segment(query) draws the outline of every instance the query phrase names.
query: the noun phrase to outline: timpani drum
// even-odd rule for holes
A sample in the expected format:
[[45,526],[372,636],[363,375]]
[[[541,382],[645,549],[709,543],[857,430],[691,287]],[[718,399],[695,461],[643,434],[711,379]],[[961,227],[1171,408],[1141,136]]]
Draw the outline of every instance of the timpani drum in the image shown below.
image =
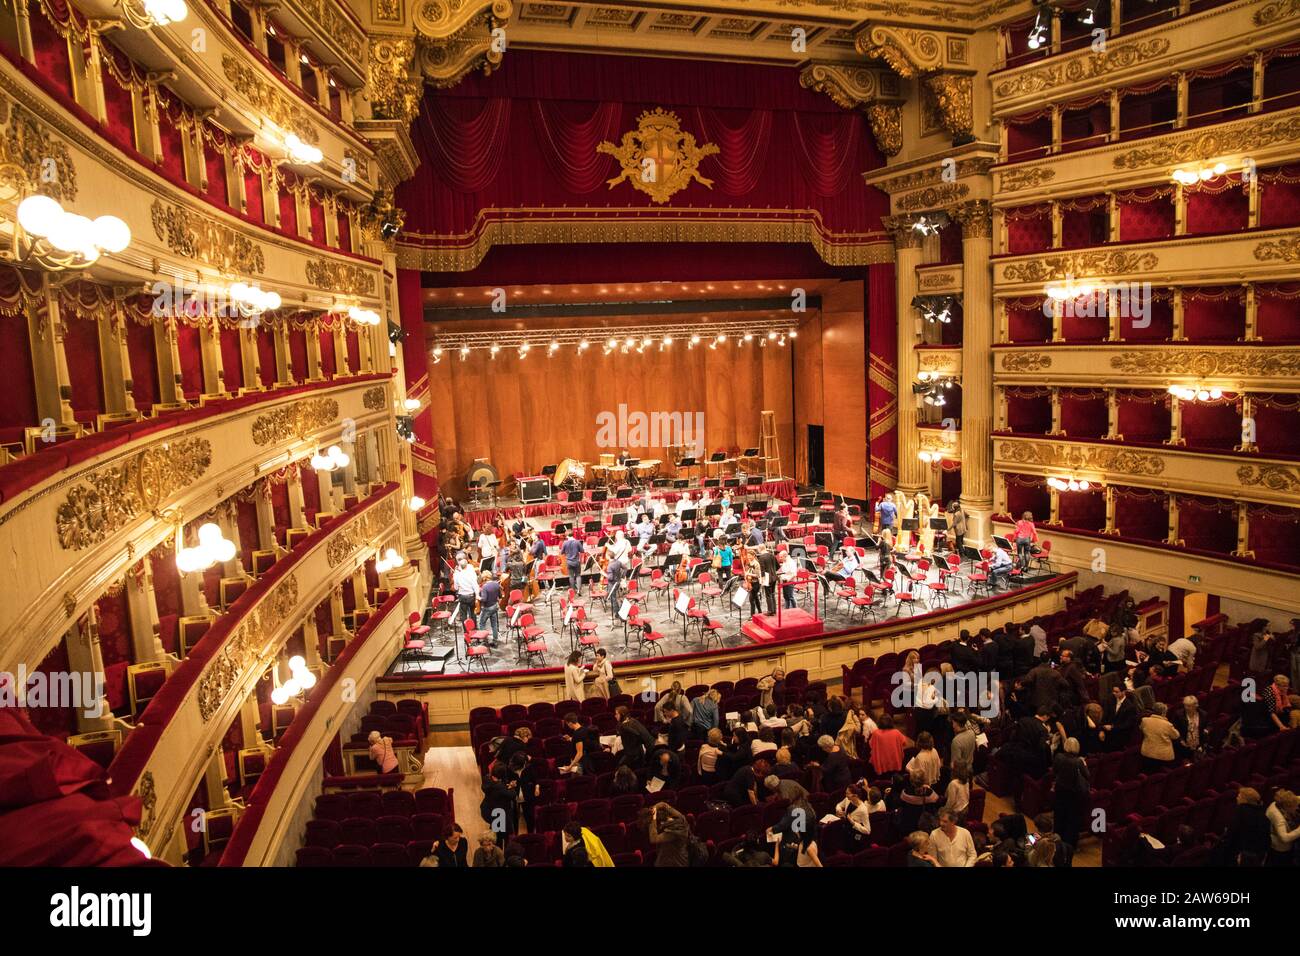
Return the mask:
[[581,461],[566,457],[557,467],[554,479],[555,486],[559,487],[574,484],[580,487],[585,483],[586,475],[586,467]]
[[637,478],[644,480],[649,480],[654,478],[657,474],[658,470],[662,463],[661,460],[649,459],[647,460],[642,460],[636,467]]

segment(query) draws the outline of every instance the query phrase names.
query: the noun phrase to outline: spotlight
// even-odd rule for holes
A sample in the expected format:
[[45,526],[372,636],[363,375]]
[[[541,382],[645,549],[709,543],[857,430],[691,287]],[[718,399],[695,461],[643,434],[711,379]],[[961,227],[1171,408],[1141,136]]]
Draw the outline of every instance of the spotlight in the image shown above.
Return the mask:
[[1030,31],[1027,38],[1027,44],[1031,50],[1036,50],[1043,46],[1049,39],[1049,27],[1045,11],[1040,10]]

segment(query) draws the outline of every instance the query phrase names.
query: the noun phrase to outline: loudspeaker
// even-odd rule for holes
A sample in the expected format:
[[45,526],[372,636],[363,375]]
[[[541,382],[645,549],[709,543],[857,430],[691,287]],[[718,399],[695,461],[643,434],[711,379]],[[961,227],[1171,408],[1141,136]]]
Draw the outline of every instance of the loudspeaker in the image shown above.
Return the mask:
[[550,478],[542,477],[522,478],[519,482],[519,493],[521,501],[526,504],[551,501],[552,489]]

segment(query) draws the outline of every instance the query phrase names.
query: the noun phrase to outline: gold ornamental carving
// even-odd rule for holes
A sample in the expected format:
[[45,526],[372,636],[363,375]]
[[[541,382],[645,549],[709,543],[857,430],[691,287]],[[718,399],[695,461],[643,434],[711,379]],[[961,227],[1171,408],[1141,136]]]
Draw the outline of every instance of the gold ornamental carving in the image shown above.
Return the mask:
[[1055,178],[1056,174],[1055,169],[1040,167],[1033,167],[1025,169],[1012,168],[999,173],[999,187],[1002,192],[1013,192],[1029,188],[1035,188]]
[[284,626],[298,602],[299,590],[296,575],[291,573],[284,578],[246,616],[244,620],[233,632],[201,676],[197,693],[197,701],[201,718],[206,723],[217,714],[240,680],[261,658],[261,651],[268,637]]
[[250,60],[229,54],[222,54],[222,66],[224,75],[238,93],[281,128],[294,133],[305,142],[315,145],[319,140],[319,133],[306,107],[294,102],[271,81],[262,77],[249,64]]
[[881,216],[882,224],[887,232],[891,234],[895,246],[899,249],[918,248],[921,244],[921,237],[915,226],[919,217],[911,215]]
[[606,181],[610,189],[626,179],[636,188],[650,196],[654,202],[662,203],[694,181],[712,189],[713,181],[700,175],[698,169],[700,161],[719,152],[719,146],[711,143],[698,145],[693,134],[682,130],[676,113],[657,108],[640,115],[637,129],[624,133],[619,147],[605,140],[596,147],[597,152],[612,155],[621,165],[621,174]]
[[902,124],[902,105],[898,104],[874,103],[866,108],[867,119],[878,146],[883,154],[890,157],[897,155],[903,147]]
[[322,34],[330,38],[354,61],[359,62],[361,57],[364,45],[364,34],[338,7],[336,0],[296,0],[300,5],[322,30]]
[[1287,237],[1283,239],[1263,241],[1254,248],[1254,256],[1257,261],[1300,262],[1300,237]]
[[405,21],[405,17],[403,0],[372,0],[372,18],[376,23],[395,24],[401,24]]
[[904,194],[897,199],[896,206],[900,211],[909,212],[937,209],[948,206],[961,200],[969,194],[971,188],[963,183],[946,183],[925,188],[916,192]]
[[202,476],[211,464],[212,450],[208,439],[188,438],[159,444],[138,452],[123,463],[99,468],[74,486],[56,511],[56,533],[64,550],[81,550],[103,541],[140,515],[155,511],[170,497]]
[[225,274],[259,275],[266,271],[264,252],[261,247],[234,228],[227,226],[180,205],[170,205],[156,198],[151,207],[151,219],[156,235],[175,254],[202,262]]
[[921,428],[917,430],[920,451],[938,452],[951,460],[960,456],[957,432],[942,428]]
[[294,438],[302,440],[312,433],[329,425],[337,418],[339,411],[338,402],[332,399],[318,398],[289,404],[257,417],[252,424],[252,437],[256,445],[261,446]]
[[1292,494],[1300,493],[1300,470],[1293,467],[1278,465],[1242,465],[1236,472],[1239,483],[1244,486],[1259,487],[1274,492]]
[[67,144],[51,135],[48,129],[29,112],[17,104],[0,97],[0,198],[7,202],[16,202],[23,194],[33,191],[61,201],[75,200],[77,194],[76,171]]
[[1113,163],[1116,168],[1136,170],[1156,166],[1176,165],[1194,161],[1198,162],[1233,153],[1259,149],[1279,143],[1290,143],[1300,138],[1300,115],[1278,119],[1264,118],[1228,125],[1221,129],[1213,129],[1175,139],[1163,138],[1161,142],[1135,148],[1115,157]]
[[919,281],[919,288],[923,290],[937,289],[957,284],[957,276],[953,273],[931,273],[922,275]]
[[1300,16],[1300,0],[1277,0],[1266,5],[1256,12],[1253,19],[1256,26],[1266,26],[1295,19]]
[[151,771],[146,770],[142,775],[137,795],[140,799],[142,804],[142,819],[136,828],[137,835],[142,838],[147,837],[156,821],[157,792],[154,777]]
[[1085,57],[1071,59],[1067,62],[1050,64],[1003,80],[993,87],[995,96],[1001,98],[1035,95],[1054,90],[1060,87],[1102,77],[1164,55],[1170,49],[1171,43],[1167,38],[1152,38],[1121,44],[1113,44],[1104,52],[1093,52]]
[[805,88],[826,94],[836,104],[846,109],[857,109],[883,96],[896,97],[900,95],[897,78],[891,74],[865,67],[848,64],[812,63],[802,69],[800,75],[800,84]]
[[918,352],[918,371],[952,375],[957,375],[959,371],[960,355],[960,349],[943,349],[941,350],[922,350]]
[[1041,371],[1051,367],[1052,363],[1052,356],[1042,352],[1011,352],[1002,354],[1001,367],[1004,372],[1024,373]]
[[872,59],[880,59],[902,77],[909,78],[941,68],[944,64],[944,52],[939,34],[921,30],[875,25],[856,35],[855,46],[859,52]]
[[314,259],[306,263],[306,278],[315,288],[344,295],[357,296],[374,296],[376,286],[376,277],[373,271],[356,264],[323,259]]
[[953,137],[969,135],[973,129],[973,84],[971,76],[951,73],[937,73],[923,77],[924,94],[935,109],[944,129]]
[[371,37],[369,49],[367,90],[373,115],[376,119],[398,120],[408,123],[418,114],[422,92],[422,81],[412,74],[415,52],[415,42],[411,37],[404,35],[375,34]]
[[961,226],[963,238],[989,238],[992,233],[991,204],[988,200],[981,199],[968,201],[957,206],[952,212],[953,216]]
[[1088,470],[1147,477],[1154,477],[1164,473],[1165,463],[1161,456],[1127,449],[1040,443],[1003,441],[999,445],[999,457],[1005,462],[1075,470]]
[[383,410],[387,405],[384,386],[375,386],[365,390],[362,397],[363,406],[369,410]]
[[1300,376],[1300,351],[1289,350],[1276,354],[1271,350],[1247,349],[1221,352],[1163,347],[1158,349],[1122,352],[1109,358],[1112,369],[1126,373],[1201,377],[1289,377]]
[[1097,275],[1113,275],[1151,271],[1159,265],[1159,258],[1152,252],[1141,253],[1118,251],[1091,252],[1045,257],[1039,260],[1010,264],[1003,270],[1003,278],[1010,281],[1036,282]]
[[377,539],[396,521],[396,513],[392,498],[364,512],[345,527],[340,529],[331,537],[326,546],[326,558],[331,569],[345,562],[354,552]]
[[512,5],[506,0],[427,0],[414,7],[414,24],[418,32],[424,37],[441,40],[452,36],[485,15],[491,16],[500,21],[508,20],[512,12]]

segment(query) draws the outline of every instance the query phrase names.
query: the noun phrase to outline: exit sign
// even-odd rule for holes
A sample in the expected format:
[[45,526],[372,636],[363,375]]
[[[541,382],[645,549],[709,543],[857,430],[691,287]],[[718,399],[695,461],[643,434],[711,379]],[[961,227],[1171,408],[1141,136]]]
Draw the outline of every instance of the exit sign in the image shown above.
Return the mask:
[[1189,583],[1199,583],[1201,579],[1199,575],[1189,575],[1188,578]]

